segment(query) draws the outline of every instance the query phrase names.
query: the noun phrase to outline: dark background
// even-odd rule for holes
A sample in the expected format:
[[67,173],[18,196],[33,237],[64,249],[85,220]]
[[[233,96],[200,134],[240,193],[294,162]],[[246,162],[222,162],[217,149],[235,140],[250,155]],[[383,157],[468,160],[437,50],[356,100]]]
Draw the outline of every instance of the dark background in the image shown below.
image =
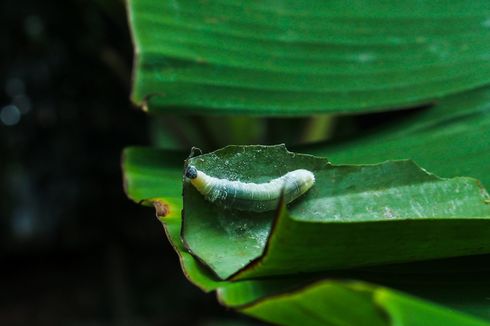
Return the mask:
[[132,49],[123,2],[118,0],[82,1],[1,0],[0,5],[0,239],[0,325],[211,325],[231,319],[245,319],[220,307],[212,294],[204,294],[184,278],[177,259],[151,209],[140,207],[126,199],[122,188],[120,164],[121,151],[127,145],[149,144],[147,117],[129,103]]

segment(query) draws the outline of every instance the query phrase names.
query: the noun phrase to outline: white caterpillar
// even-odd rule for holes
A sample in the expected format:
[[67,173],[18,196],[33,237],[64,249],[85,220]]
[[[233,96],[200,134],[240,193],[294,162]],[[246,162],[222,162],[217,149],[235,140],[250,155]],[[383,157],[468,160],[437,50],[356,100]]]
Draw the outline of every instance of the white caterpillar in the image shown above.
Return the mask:
[[186,170],[185,175],[191,182],[196,189],[203,195],[205,199],[218,205],[227,208],[247,211],[262,212],[276,209],[282,193],[286,204],[291,202],[305,193],[312,187],[315,182],[315,177],[313,173],[304,169],[300,169],[292,171],[280,177],[265,183],[258,184],[254,183],[245,183],[238,181],[232,181],[225,179],[221,179],[210,176],[190,165]]

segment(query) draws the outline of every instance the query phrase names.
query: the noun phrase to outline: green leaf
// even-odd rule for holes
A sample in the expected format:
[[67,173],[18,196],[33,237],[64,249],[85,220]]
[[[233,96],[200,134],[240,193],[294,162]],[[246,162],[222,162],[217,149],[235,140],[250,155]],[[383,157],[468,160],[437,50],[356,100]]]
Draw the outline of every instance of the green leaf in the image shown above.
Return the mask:
[[341,164],[375,163],[395,159],[412,159],[418,164],[431,172],[443,177],[464,176],[475,177],[488,187],[490,186],[490,87],[452,96],[442,100],[434,106],[426,110],[421,111],[401,121],[379,129],[364,137],[358,137],[350,141],[333,144],[323,144],[310,148],[301,149],[312,154],[326,156],[333,162]]
[[428,103],[442,96],[485,85],[490,81],[490,21],[490,4],[485,1],[452,1],[449,7],[446,3],[433,1],[415,2],[406,0],[392,3],[356,0],[348,3],[317,0],[311,1],[211,1],[180,0],[174,1],[152,0],[128,0],[129,18],[135,46],[136,59],[132,100],[151,111],[245,113],[276,115],[304,115],[316,112],[363,112]]
[[209,175],[246,182],[259,182],[272,179],[299,168],[308,169],[315,174],[316,182],[313,188],[289,207],[281,206],[277,212],[257,213],[223,209],[205,200],[190,183],[184,183],[184,218],[182,235],[187,248],[223,280],[232,276],[236,279],[327,270],[334,269],[484,253],[490,253],[490,214],[489,195],[474,178],[441,179],[427,173],[409,161],[388,162],[376,165],[332,166],[323,158],[287,152],[284,146],[230,146],[220,150],[192,158],[188,162]]
[[185,249],[180,238],[181,226],[182,194],[182,166],[186,156],[181,153],[169,151],[160,151],[148,148],[132,147],[124,150],[122,166],[123,164],[125,190],[129,198],[138,203],[155,206],[157,216],[162,223],[167,237],[177,253],[184,273],[189,280],[205,291],[213,290],[222,283],[214,277]]
[[375,284],[380,284],[395,290],[400,293],[404,292],[447,307],[453,310],[463,312],[490,321],[490,311],[488,297],[488,291],[490,283],[488,276],[490,271],[489,256],[481,256],[461,257],[435,261],[429,261],[407,264],[384,266],[346,271],[341,271],[316,274],[304,274],[293,276],[274,278],[247,280],[229,283],[217,290],[218,298],[222,304],[238,309],[251,305],[265,298],[276,296],[295,291],[321,279],[335,280],[344,279],[356,279]]
[[182,191],[182,166],[186,156],[180,152],[166,151],[159,151],[151,148],[137,147],[130,147],[123,152],[122,159],[122,165],[124,173],[124,187],[129,198],[136,202],[148,201],[154,198],[164,198],[169,201],[181,201]]
[[[320,276],[316,275],[309,276],[304,274],[292,277],[263,280],[241,281],[232,283],[219,281],[190,254],[183,246],[180,237],[181,227],[180,210],[182,206],[181,197],[178,197],[181,192],[182,166],[186,154],[145,148],[127,148],[123,156],[123,167],[127,194],[136,202],[164,204],[175,202],[176,208],[168,211],[165,217],[160,216],[168,237],[179,255],[184,273],[192,282],[206,291],[217,289],[221,303],[237,308],[271,296],[295,290],[300,286],[304,286]],[[375,270],[326,275],[322,277],[344,277],[362,279],[391,286],[417,295],[490,320],[487,297],[488,281],[488,268],[484,263],[489,259],[482,257],[471,262],[467,260],[450,264],[419,263],[421,267],[411,271],[414,267],[406,266],[396,269],[385,267]],[[474,270],[481,270],[477,274]]]
[[[423,326],[428,325],[435,326],[466,325],[479,326],[488,325],[488,323],[447,309],[393,290],[363,282],[351,281],[337,281],[327,280],[310,285],[297,290],[264,298],[240,307],[241,311],[252,316],[280,325],[321,325],[338,326],[342,325],[399,326]],[[239,296],[240,287],[230,288],[224,289]],[[229,296],[233,294],[225,293]]]

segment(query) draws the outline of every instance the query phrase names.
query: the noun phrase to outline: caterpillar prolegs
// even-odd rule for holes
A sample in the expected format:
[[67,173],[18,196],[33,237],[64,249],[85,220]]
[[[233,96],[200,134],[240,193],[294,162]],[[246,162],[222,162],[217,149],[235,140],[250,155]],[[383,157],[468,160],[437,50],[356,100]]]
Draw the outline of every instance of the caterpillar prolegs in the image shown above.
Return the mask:
[[286,204],[290,203],[308,191],[315,184],[315,177],[313,173],[304,169],[300,169],[292,171],[280,177],[265,183],[247,183],[216,178],[208,175],[203,172],[198,170],[190,164],[185,171],[185,175],[199,192],[203,195],[205,199],[221,207],[246,211],[263,212],[276,209],[282,193]]

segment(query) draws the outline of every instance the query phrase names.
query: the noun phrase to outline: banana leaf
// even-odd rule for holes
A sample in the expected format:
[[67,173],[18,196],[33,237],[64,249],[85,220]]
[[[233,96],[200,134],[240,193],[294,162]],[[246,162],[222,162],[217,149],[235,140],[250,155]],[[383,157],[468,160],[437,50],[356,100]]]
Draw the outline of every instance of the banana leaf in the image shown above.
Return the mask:
[[184,202],[182,238],[188,249],[222,279],[232,278],[237,279],[340,269],[371,265],[404,262],[464,255],[490,253],[490,197],[477,180],[463,177],[448,179],[436,178],[409,161],[388,162],[376,165],[336,166],[321,158],[289,152],[282,146],[230,146],[221,150],[189,159],[188,163],[210,175],[220,178],[250,182],[273,179],[291,171],[302,168],[314,172],[316,180],[314,187],[302,197],[287,207],[281,202],[276,210],[267,213],[245,212],[221,208],[209,202],[188,182],[184,182]]
[[[269,296],[263,296],[261,300],[257,300],[235,308],[247,314],[275,324],[286,325],[327,325],[331,326],[352,325],[386,326],[393,325],[419,326],[432,325],[436,326],[465,325],[483,326],[489,324],[483,321],[413,297],[387,288],[363,282],[344,280],[323,280],[288,292]],[[225,301],[234,297],[242,296],[244,291],[250,290],[251,283],[247,288],[240,283],[223,288],[220,292],[221,299]],[[261,292],[265,289],[255,287],[256,291]]]
[[433,102],[440,97],[485,85],[490,81],[490,2],[454,0],[450,4],[434,1],[415,2],[406,0],[393,3],[357,0],[347,3],[336,1],[218,1],[206,2],[191,0],[128,0],[129,18],[135,49],[135,59],[132,100],[150,111],[214,113],[249,113],[265,115],[305,115],[322,112],[362,112],[404,107]]
[[[316,275],[306,277],[303,273],[300,278],[287,279],[241,281],[232,283],[220,281],[204,266],[184,248],[180,239],[181,225],[180,212],[181,202],[176,201],[181,191],[182,173],[182,167],[186,154],[143,148],[130,148],[125,151],[123,159],[123,165],[125,176],[126,191],[133,200],[146,204],[154,204],[157,209],[157,214],[165,227],[168,236],[180,257],[185,275],[195,284],[208,291],[218,288],[218,294],[221,302],[237,309],[263,301],[267,297],[278,295],[295,290],[299,285],[304,286],[320,276]],[[435,270],[432,266],[421,274],[407,275],[381,273],[378,271],[365,273],[366,271],[348,276],[390,285],[411,292],[423,297],[436,301],[490,320],[490,310],[486,304],[488,282],[485,277],[488,273],[488,269],[480,271],[481,277],[476,277],[474,272],[460,274],[461,270],[457,270],[459,276],[446,278],[437,273],[432,277],[427,277],[427,270]],[[161,205],[173,207],[175,202],[176,209],[160,210]],[[258,313],[249,312],[255,316],[260,317]],[[168,165],[163,162],[174,162]],[[440,286],[434,286],[439,282]],[[464,266],[469,266],[466,262]]]

